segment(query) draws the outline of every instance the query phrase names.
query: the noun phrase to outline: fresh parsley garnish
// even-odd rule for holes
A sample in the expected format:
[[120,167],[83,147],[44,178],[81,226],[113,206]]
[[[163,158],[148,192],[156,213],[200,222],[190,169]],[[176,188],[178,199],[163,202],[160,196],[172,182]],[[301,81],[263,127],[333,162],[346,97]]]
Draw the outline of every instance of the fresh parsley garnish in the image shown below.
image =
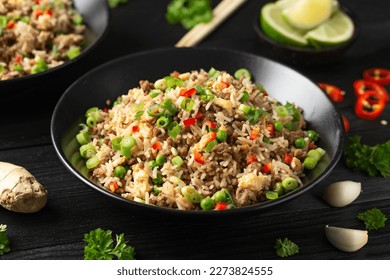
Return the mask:
[[122,4],[125,4],[129,1],[127,0],[108,0],[108,4],[110,8],[115,8]]
[[280,238],[277,239],[274,247],[276,250],[276,252],[277,256],[282,257],[288,257],[298,253],[299,251],[299,247],[298,245],[287,238],[286,237],[282,239]]
[[347,166],[352,169],[358,169],[366,172],[370,176],[377,176],[390,177],[390,140],[382,144],[379,144],[372,146],[361,143],[361,136],[355,135],[348,138],[345,146],[343,155]]
[[10,243],[9,239],[7,235],[7,225],[0,224],[0,256],[4,254],[9,252],[10,250],[9,243]]
[[167,10],[165,16],[168,23],[173,24],[180,24],[188,30],[192,28],[199,23],[205,23],[210,22],[213,16],[211,2],[210,0],[171,0],[167,7]]
[[377,208],[374,208],[367,210],[358,214],[357,217],[360,220],[364,222],[366,229],[371,230],[376,230],[385,226],[385,221],[386,223],[387,218],[383,212],[379,209]]
[[124,234],[116,235],[116,243],[114,247],[114,241],[112,237],[112,230],[105,230],[98,228],[84,235],[84,241],[88,243],[84,248],[84,260],[111,260],[115,259],[120,260],[135,260],[135,250],[132,246],[128,245],[124,238]]

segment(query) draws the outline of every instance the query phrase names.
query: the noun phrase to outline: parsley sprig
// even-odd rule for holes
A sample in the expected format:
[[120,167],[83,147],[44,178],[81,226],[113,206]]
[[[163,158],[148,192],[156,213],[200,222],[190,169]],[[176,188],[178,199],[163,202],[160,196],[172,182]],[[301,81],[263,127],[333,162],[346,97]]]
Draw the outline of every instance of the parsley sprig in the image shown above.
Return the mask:
[[10,243],[9,239],[7,235],[7,225],[1,224],[0,225],[0,256],[4,254],[9,252],[10,250],[9,243]]
[[111,260],[115,259],[122,260],[135,260],[135,251],[133,247],[127,244],[124,238],[124,234],[116,235],[116,243],[114,248],[114,241],[112,237],[112,230],[105,230],[98,228],[84,235],[84,240],[87,244],[84,249],[84,260]]
[[276,251],[277,256],[282,257],[288,257],[298,253],[299,251],[299,247],[298,245],[287,238],[286,237],[282,239],[280,238],[277,239],[274,247]]
[[366,229],[371,230],[376,230],[385,226],[385,221],[386,223],[387,218],[383,212],[379,209],[377,208],[374,208],[367,210],[358,214],[357,217],[360,220],[364,222]]
[[343,155],[345,160],[346,165],[350,168],[354,169],[358,169],[366,172],[370,176],[377,176],[390,177],[390,139],[385,143],[372,146],[361,143],[361,136],[357,135],[353,136],[349,137],[345,146],[344,153]]

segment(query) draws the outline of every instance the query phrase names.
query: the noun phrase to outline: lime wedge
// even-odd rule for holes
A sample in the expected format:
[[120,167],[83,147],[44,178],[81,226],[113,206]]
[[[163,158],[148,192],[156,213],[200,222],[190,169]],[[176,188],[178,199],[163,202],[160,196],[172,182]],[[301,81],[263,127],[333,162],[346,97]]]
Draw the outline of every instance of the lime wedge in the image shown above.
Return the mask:
[[340,10],[333,15],[330,19],[316,28],[306,34],[305,37],[315,48],[323,48],[338,45],[347,41],[352,38],[354,31],[354,26],[353,22],[350,17]]
[[331,14],[332,14],[333,0],[301,0],[289,8],[284,9],[282,12],[282,17],[294,28],[305,31],[310,30],[318,26],[330,18]]
[[260,23],[263,30],[266,35],[280,44],[292,46],[303,47],[309,45],[307,40],[303,37],[305,33],[300,31],[293,28],[288,24],[285,21],[282,17],[281,13],[283,9],[271,2],[271,3],[266,4],[262,7],[260,15]]

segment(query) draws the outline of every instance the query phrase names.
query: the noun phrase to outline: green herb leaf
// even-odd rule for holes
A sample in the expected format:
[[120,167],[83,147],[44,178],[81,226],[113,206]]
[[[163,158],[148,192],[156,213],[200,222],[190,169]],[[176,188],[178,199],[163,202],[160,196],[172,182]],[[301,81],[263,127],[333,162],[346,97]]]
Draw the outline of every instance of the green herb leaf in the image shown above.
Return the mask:
[[387,218],[381,210],[377,208],[373,208],[358,214],[357,217],[360,220],[364,222],[366,229],[371,230],[376,230],[385,226],[385,221],[386,223]]
[[7,225],[0,224],[0,256],[4,254],[9,252],[10,250],[9,243],[10,243],[9,239],[7,235]]
[[168,23],[173,24],[181,24],[185,28],[189,30],[199,23],[206,23],[211,21],[213,15],[212,13],[211,0],[171,0],[167,7],[167,10],[165,16]]
[[349,137],[345,146],[343,155],[345,162],[348,167],[352,169],[357,169],[365,172],[372,177],[377,176],[390,177],[390,139],[385,143],[372,146],[361,143],[361,136],[357,135],[353,136]]
[[277,239],[274,247],[276,250],[276,252],[277,256],[282,257],[286,257],[291,256],[298,253],[299,251],[299,247],[298,245],[287,238],[282,239],[280,238],[278,239]]
[[84,241],[88,243],[84,248],[84,260],[111,260],[115,259],[122,260],[135,260],[135,251],[133,247],[128,245],[124,238],[124,234],[116,235],[116,244],[114,248],[114,243],[111,230],[105,230],[98,228],[84,235]]

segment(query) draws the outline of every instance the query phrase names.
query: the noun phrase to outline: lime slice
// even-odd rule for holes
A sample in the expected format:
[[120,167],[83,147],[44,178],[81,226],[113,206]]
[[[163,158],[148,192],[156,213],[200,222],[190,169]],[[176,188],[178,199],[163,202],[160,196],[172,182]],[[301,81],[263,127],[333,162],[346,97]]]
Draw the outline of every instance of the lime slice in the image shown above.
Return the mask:
[[347,41],[352,38],[354,31],[354,26],[353,22],[350,17],[343,12],[342,11],[338,11],[327,21],[311,31],[309,31],[304,37],[316,48],[322,48],[329,47],[341,44]]
[[333,0],[301,0],[289,8],[284,9],[282,12],[282,17],[294,28],[301,30],[307,31],[312,29],[318,26],[330,18],[331,14],[332,14]]
[[266,4],[262,7],[260,15],[260,23],[263,30],[266,35],[275,41],[281,44],[286,45],[292,46],[303,47],[308,45],[308,41],[304,37],[305,33],[295,29],[285,22],[281,15],[282,9],[276,5],[273,2]]

